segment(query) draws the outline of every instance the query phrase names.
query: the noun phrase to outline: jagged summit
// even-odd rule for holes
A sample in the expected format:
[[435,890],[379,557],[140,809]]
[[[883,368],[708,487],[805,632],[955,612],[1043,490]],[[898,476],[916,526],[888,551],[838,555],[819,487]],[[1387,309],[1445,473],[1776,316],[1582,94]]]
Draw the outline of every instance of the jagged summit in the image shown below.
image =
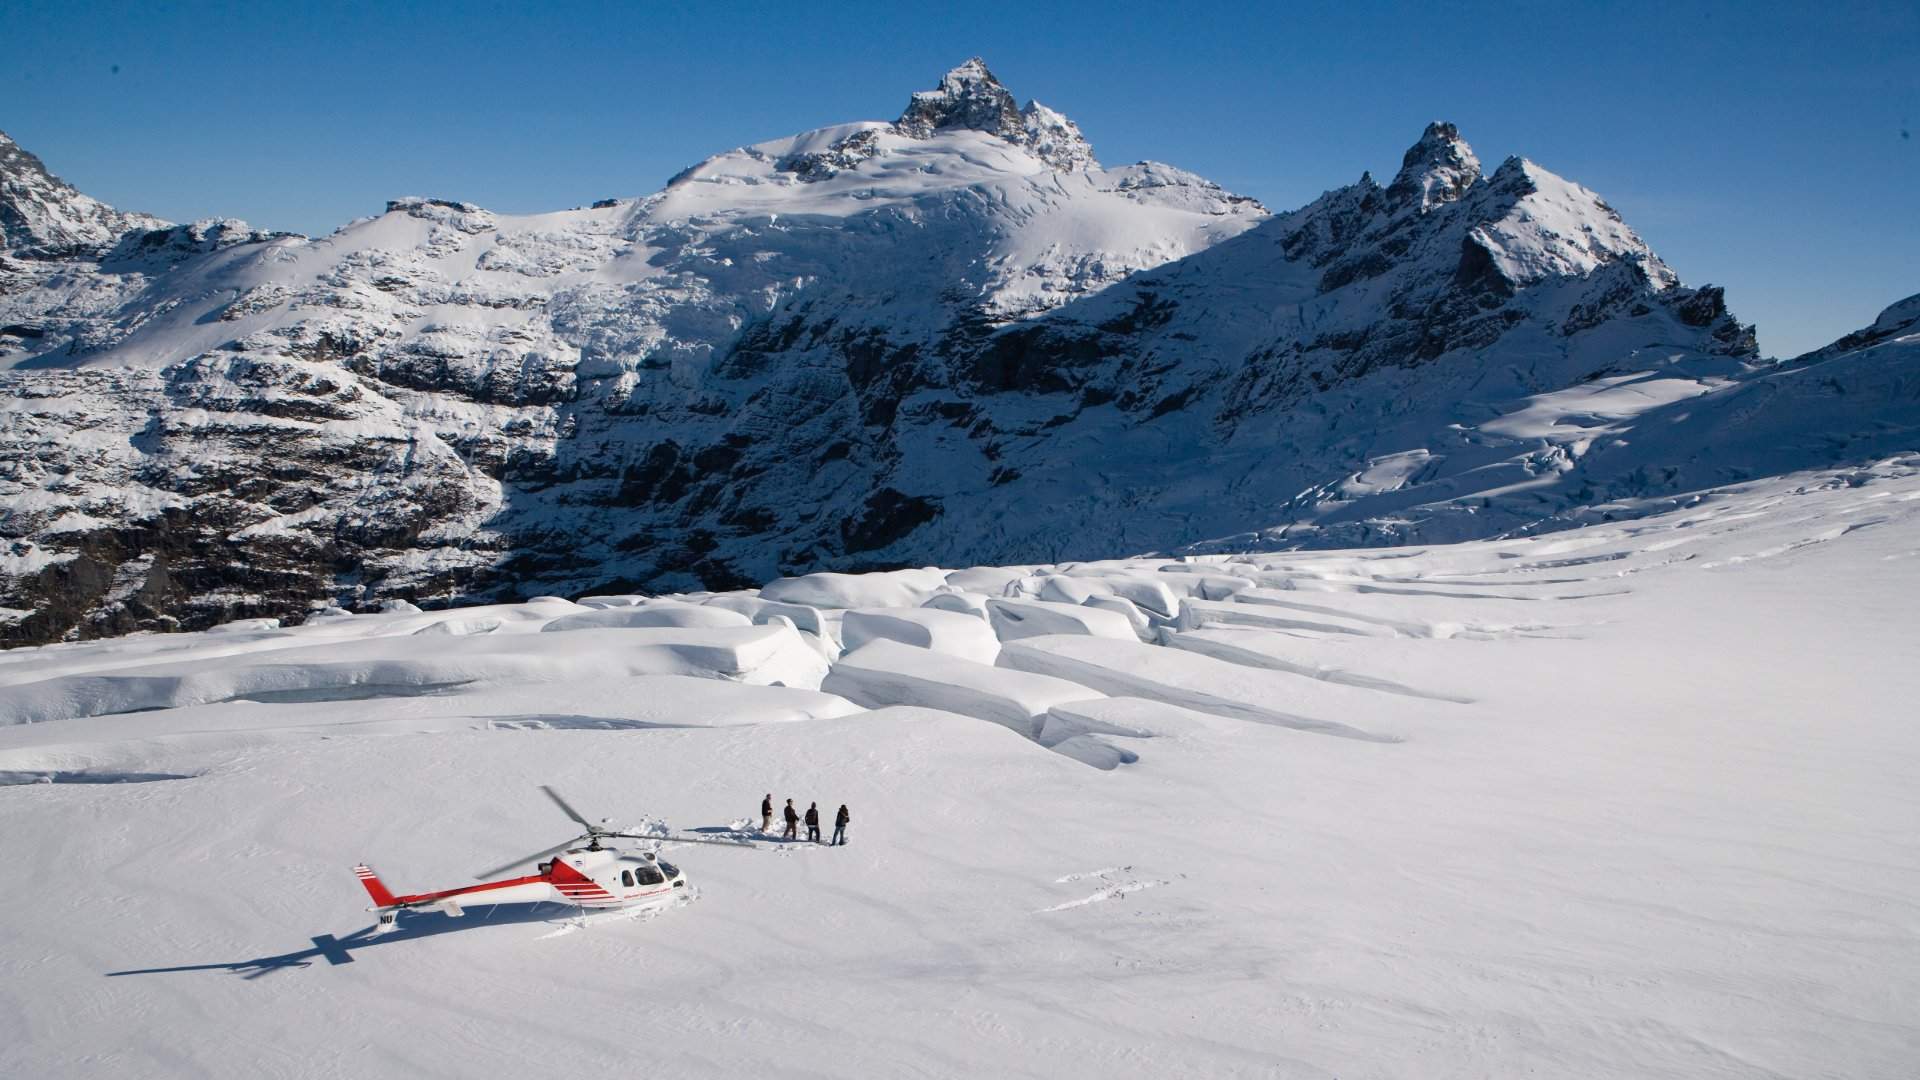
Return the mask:
[[1072,120],[1036,101],[1030,101],[1022,111],[1024,137],[1014,140],[1057,169],[1068,172],[1099,167],[1090,144]]
[[1401,168],[1388,187],[1381,188],[1368,172],[1352,185],[1327,192],[1312,204],[1286,215],[1278,225],[1288,256],[1324,271],[1319,285],[1323,292],[1382,276],[1395,266],[1415,262],[1454,267],[1453,281],[1476,284],[1500,294],[1555,276],[1584,276],[1612,263],[1632,264],[1655,291],[1679,284],[1679,279],[1599,195],[1526,159],[1510,156],[1488,175],[1454,124],[1434,121],[1404,155]]
[[1385,192],[1396,206],[1413,206],[1423,213],[1437,205],[1455,201],[1468,191],[1481,175],[1480,162],[1453,123],[1436,121],[1428,125],[1420,138],[1404,155],[1401,169]]
[[148,215],[123,212],[83,194],[48,171],[40,159],[0,131],[0,251],[21,258],[55,258],[103,249],[130,230],[164,228],[168,223]]
[[928,139],[941,130],[965,129],[985,132],[1026,148],[1062,172],[1098,166],[1090,146],[1072,120],[1034,100],[1022,108],[1016,107],[1016,99],[977,56],[947,72],[936,89],[914,93],[901,117],[892,126],[897,133],[913,139]]
[[948,71],[934,89],[914,92],[901,116],[890,124],[866,124],[823,147],[782,156],[780,167],[804,180],[824,180],[888,152],[888,139],[924,142],[948,133],[973,131],[988,134],[1020,148],[1054,169],[1066,173],[1100,168],[1089,143],[1072,119],[1034,100],[1019,108],[1015,97],[992,73],[981,58],[975,57]]
[[906,109],[895,123],[896,130],[910,137],[923,139],[942,129],[961,128],[982,131],[1013,140],[1023,131],[1022,117],[1015,98],[998,80],[978,56],[946,72],[937,88],[913,93]]
[[1585,275],[1610,262],[1634,264],[1656,290],[1680,284],[1680,279],[1598,194],[1525,158],[1512,155],[1460,202],[1478,204],[1471,208],[1484,222],[1472,231],[1472,241],[1488,250],[1499,273],[1510,283],[1522,284],[1557,275]]

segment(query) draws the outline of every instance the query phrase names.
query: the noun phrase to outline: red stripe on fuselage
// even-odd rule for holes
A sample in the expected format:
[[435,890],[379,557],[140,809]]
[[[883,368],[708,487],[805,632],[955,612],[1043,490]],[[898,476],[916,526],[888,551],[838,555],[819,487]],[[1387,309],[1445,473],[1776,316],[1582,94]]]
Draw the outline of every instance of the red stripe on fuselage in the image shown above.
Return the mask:
[[[483,883],[452,889],[395,897],[392,902],[394,906],[418,905],[523,885],[542,883],[549,885],[568,901],[604,901],[628,898],[618,897],[571,865],[561,860],[555,860],[547,873]],[[644,891],[640,896],[653,895]]]
[[612,899],[611,893],[576,868],[562,860],[556,860],[550,869],[549,880],[555,888],[571,900],[591,900]]

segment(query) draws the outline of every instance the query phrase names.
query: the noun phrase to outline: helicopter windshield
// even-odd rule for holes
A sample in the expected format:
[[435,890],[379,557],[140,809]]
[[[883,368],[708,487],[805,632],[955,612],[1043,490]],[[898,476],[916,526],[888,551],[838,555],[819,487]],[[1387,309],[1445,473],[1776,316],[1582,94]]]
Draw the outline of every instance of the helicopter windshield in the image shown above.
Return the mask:
[[668,879],[678,876],[679,872],[674,865],[664,860],[658,860],[657,865]]

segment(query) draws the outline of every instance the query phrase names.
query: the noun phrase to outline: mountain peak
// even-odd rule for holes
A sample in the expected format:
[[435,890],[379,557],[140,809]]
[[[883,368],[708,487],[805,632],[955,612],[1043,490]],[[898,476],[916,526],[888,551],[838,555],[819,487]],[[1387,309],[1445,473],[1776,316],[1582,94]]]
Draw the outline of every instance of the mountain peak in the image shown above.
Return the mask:
[[936,131],[955,128],[977,130],[1009,138],[1023,129],[1021,114],[1014,97],[989,70],[982,59],[974,57],[947,72],[936,89],[914,93],[895,126],[901,133],[916,138],[930,138]]
[[983,58],[975,56],[949,70],[942,79],[939,91],[961,94],[982,90],[990,91],[994,89],[1004,90],[1003,86],[987,67]]
[[866,124],[823,147],[789,152],[780,157],[778,167],[808,182],[828,179],[887,152],[886,137],[926,141],[951,132],[978,131],[1019,147],[1060,173],[1100,168],[1091,147],[1076,124],[1066,116],[1033,100],[1023,108],[977,56],[947,71],[936,88],[913,93],[905,110],[893,124]]
[[1022,137],[1014,140],[1025,146],[1035,155],[1062,172],[1069,172],[1099,167],[1090,145],[1076,124],[1068,117],[1036,101],[1030,101],[1022,111]]
[[1462,205],[1479,219],[1471,238],[1488,252],[1494,265],[1508,282],[1521,286],[1549,276],[1584,276],[1611,262],[1634,262],[1657,291],[1680,284],[1677,276],[1598,194],[1523,157],[1509,156],[1473,193],[1473,197]]
[[131,230],[156,228],[166,224],[146,215],[123,213],[87,196],[48,171],[40,159],[0,131],[0,251],[31,258],[58,257],[105,249],[119,236]]
[[1480,162],[1453,123],[1435,121],[1428,125],[1420,138],[1404,155],[1401,169],[1387,189],[1388,198],[1400,206],[1411,206],[1423,213],[1436,206],[1458,200],[1481,176]]
[[893,130],[913,139],[929,139],[942,130],[978,130],[1023,147],[1058,170],[1069,172],[1097,166],[1090,145],[1072,119],[1033,100],[1019,108],[1016,99],[977,56],[946,72],[936,89],[915,92]]

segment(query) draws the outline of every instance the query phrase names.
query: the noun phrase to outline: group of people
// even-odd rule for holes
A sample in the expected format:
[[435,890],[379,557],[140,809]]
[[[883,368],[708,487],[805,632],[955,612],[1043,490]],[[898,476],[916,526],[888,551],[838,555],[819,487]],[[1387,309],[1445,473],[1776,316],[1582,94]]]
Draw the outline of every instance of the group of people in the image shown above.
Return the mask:
[[[787,799],[783,813],[785,828],[783,839],[798,840],[797,827],[803,820],[807,828],[807,842],[821,843],[820,814],[816,803],[811,803],[803,814],[796,810],[793,799]],[[833,836],[828,846],[842,846],[846,844],[845,832],[851,818],[847,805],[842,804],[835,815]],[[761,808],[762,816],[762,833],[770,832],[774,811],[772,794],[768,793],[764,798]]]

